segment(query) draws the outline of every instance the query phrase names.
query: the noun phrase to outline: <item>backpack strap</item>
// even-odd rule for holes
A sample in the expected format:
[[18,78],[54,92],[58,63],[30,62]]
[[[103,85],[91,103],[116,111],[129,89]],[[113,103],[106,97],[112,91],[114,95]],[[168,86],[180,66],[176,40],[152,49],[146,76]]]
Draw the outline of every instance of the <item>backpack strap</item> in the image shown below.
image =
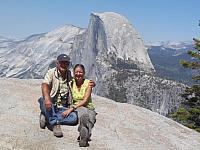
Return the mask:
[[70,84],[68,83],[73,81],[69,79],[69,73],[71,73],[67,71],[66,78],[67,76],[67,84],[69,91],[68,104],[70,107],[73,105],[73,101],[72,92],[71,86],[69,85]]

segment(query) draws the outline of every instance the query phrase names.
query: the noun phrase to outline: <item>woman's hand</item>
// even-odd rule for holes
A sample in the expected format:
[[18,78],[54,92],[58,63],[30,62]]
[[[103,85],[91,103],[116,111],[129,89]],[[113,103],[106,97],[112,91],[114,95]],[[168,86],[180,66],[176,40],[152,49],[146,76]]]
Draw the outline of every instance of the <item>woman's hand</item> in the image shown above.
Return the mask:
[[89,81],[89,86],[94,87],[96,86],[95,82],[92,80]]
[[73,108],[70,108],[68,109],[63,112],[62,111],[62,115],[61,113],[62,117],[67,117],[73,110]]

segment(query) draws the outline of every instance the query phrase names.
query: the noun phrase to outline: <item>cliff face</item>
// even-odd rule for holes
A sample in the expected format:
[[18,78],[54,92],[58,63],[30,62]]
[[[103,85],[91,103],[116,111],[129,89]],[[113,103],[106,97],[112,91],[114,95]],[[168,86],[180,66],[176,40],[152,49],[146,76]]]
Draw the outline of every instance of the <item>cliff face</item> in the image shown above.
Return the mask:
[[107,97],[111,99],[113,99],[118,102],[133,104],[146,108],[163,115],[166,116],[172,111],[178,108],[181,102],[182,102],[182,97],[179,95],[185,90],[186,86],[184,84],[178,83],[155,76],[153,76],[144,72],[132,71],[132,72],[125,70],[121,70],[112,73],[105,77],[105,80],[100,84],[105,85],[100,87],[99,86],[99,90],[96,94]]
[[107,54],[110,55],[114,54],[116,57],[121,59],[125,61],[133,61],[140,68],[149,72],[153,70],[154,68],[150,60],[147,52],[143,42],[141,38],[136,30],[130,23],[126,18],[118,14],[114,13],[106,12],[108,13],[98,14],[93,14],[94,21],[99,19],[102,23],[104,31],[106,35],[107,39],[106,44],[107,42]]
[[[130,150],[135,149],[151,149],[158,150],[162,149],[171,150],[181,150],[198,149],[200,146],[200,134],[173,121],[163,116],[143,108],[134,105],[117,103],[108,99],[93,95],[93,100],[98,114],[97,117],[97,121],[93,129],[92,140],[89,147],[86,149],[113,149],[117,150],[126,149]],[[2,123],[0,129],[0,149],[5,150],[11,149],[20,150],[50,150],[79,149],[76,139],[78,137],[77,126],[72,127],[70,126],[61,126],[65,137],[59,138],[54,137],[52,132],[47,129],[43,130],[39,128],[39,107],[37,101],[38,98],[41,94],[40,88],[41,80],[29,80],[1,78],[0,81],[0,88],[1,92],[0,97],[0,119]]]
[[91,15],[90,21],[87,30],[83,34],[76,37],[73,47],[73,51],[72,56],[73,63],[81,63],[85,65],[87,71],[87,75],[97,81],[102,79],[105,74],[109,74],[113,66],[115,66],[119,63],[122,62],[129,65],[129,69],[137,69],[144,70],[147,72],[151,72],[155,70],[149,58],[148,54],[144,45],[136,30],[132,26],[125,17],[118,14],[109,12],[110,13],[105,13],[101,14],[93,13]]

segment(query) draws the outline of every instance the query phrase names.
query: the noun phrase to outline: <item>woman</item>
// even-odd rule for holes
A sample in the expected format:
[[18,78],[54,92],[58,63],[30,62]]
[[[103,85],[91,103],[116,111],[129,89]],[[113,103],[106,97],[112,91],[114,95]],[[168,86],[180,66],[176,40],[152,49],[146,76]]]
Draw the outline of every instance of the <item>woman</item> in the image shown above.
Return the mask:
[[[73,101],[72,109],[68,109],[72,111],[75,110],[78,112],[79,124],[78,130],[80,133],[78,138],[80,147],[84,147],[89,146],[88,140],[89,141],[90,141],[91,133],[91,131],[96,121],[96,114],[94,106],[92,102],[91,94],[92,92],[92,88],[94,85],[95,84],[90,81],[92,80],[85,79],[85,69],[83,65],[81,64],[76,64],[73,71],[74,73],[74,78],[71,82],[70,84],[71,86]],[[66,113],[70,113],[68,112],[66,111]]]

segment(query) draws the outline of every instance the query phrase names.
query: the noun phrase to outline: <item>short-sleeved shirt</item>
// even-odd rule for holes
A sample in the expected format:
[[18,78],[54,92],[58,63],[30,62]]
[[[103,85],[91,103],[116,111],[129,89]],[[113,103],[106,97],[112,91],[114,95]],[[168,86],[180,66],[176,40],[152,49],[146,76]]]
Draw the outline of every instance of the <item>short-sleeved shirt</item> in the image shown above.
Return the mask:
[[[78,89],[78,86],[77,88],[74,78],[72,81],[72,92],[73,104],[75,105],[79,103],[79,102],[83,100],[85,94],[88,87],[89,81],[88,79],[85,79],[83,84],[82,84],[80,89]],[[94,109],[94,105],[93,105],[91,96],[90,95],[88,102],[88,104],[86,106],[87,108]]]
[[[55,68],[53,71],[52,69],[47,72],[44,78],[43,83],[45,83],[49,85],[50,86],[50,90],[54,90],[55,91],[54,94],[55,92],[53,99],[54,104],[59,108],[60,107],[69,107],[66,105],[68,105],[69,89],[67,82],[69,82],[69,78],[69,77],[65,79],[62,78],[58,70]],[[53,85],[52,87],[53,82],[57,83],[59,85],[55,86],[58,88],[53,87],[56,89],[52,89]],[[52,81],[55,80],[57,81]],[[70,76],[71,78],[71,74]],[[71,79],[70,77],[70,81]]]
[[65,79],[64,81],[60,76],[59,78],[59,89],[57,95],[56,94],[54,101],[55,99],[55,103],[58,108],[61,107],[65,106],[66,108],[68,104],[69,89],[67,84],[67,80]]

